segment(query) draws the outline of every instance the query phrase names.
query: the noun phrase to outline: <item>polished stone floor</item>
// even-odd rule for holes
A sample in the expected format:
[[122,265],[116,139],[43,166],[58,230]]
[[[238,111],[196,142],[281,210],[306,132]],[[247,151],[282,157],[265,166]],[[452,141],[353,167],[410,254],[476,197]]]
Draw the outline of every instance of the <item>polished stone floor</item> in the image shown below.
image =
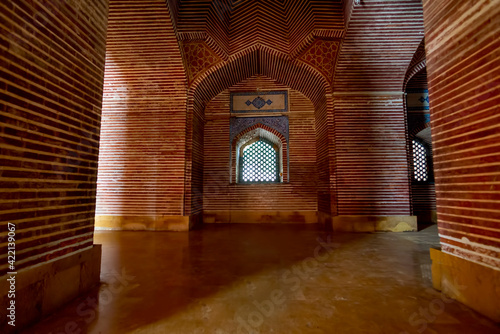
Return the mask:
[[118,333],[166,333],[170,334],[211,333],[274,333],[278,334],[313,333],[383,334],[440,333],[500,333],[500,327],[463,305],[447,298],[431,288],[429,248],[439,244],[435,226],[413,233],[333,234],[321,230],[315,225],[234,225],[210,225],[201,230],[185,233],[153,232],[96,232],[95,242],[103,245],[101,286],[90,293],[69,304],[53,315],[25,331],[25,333]]

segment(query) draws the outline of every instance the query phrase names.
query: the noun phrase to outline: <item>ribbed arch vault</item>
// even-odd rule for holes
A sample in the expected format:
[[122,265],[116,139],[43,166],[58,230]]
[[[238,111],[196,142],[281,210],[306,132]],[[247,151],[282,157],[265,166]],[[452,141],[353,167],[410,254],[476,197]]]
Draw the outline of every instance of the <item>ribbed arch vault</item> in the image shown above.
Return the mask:
[[299,61],[295,61],[291,60],[285,55],[263,46],[258,46],[247,49],[231,58],[226,62],[218,64],[209,70],[194,81],[190,89],[190,94],[194,98],[195,106],[199,104],[203,105],[207,103],[218,94],[229,87],[245,79],[258,74],[267,76],[276,80],[292,88],[301,92],[311,100],[315,106],[321,103],[321,99],[329,92],[330,87],[325,77],[318,71],[312,67]]
[[310,0],[304,1],[290,0],[167,0],[180,40],[191,40],[202,37],[224,60],[249,46],[264,45],[288,54],[299,52],[304,41],[315,35],[333,35],[338,36],[343,33],[344,25],[342,6],[342,0]]

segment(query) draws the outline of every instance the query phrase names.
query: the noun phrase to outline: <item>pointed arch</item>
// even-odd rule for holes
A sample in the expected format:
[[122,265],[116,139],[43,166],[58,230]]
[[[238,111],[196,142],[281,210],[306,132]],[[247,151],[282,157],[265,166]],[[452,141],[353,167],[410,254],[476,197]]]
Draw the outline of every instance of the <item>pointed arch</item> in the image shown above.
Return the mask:
[[226,62],[220,63],[207,70],[204,74],[199,76],[191,85],[190,91],[197,102],[207,103],[225,89],[247,78],[258,74],[267,76],[276,80],[302,93],[306,96],[316,105],[320,102],[321,97],[330,92],[330,86],[323,74],[313,67],[303,62],[296,60],[292,60],[286,55],[261,45],[257,45],[246,49],[233,56]]
[[254,75],[264,75],[300,92],[310,99],[315,107],[316,131],[316,148],[318,156],[318,170],[319,178],[318,191],[319,211],[329,214],[336,214],[336,196],[330,196],[336,190],[335,165],[335,149],[333,107],[333,99],[331,89],[327,79],[317,70],[309,65],[297,60],[293,60],[281,53],[260,45],[256,45],[230,57],[229,61],[221,63],[211,68],[194,80],[188,92],[187,111],[186,148],[185,193],[185,214],[194,214],[202,212],[203,202],[203,130],[193,131],[194,127],[203,124],[205,107],[213,98],[226,89]]
[[425,41],[423,38],[417,49],[411,61],[405,76],[403,86],[403,93],[406,89],[406,87],[409,82],[415,75],[419,73],[426,68],[426,64]]
[[257,123],[252,125],[238,133],[231,142],[231,168],[230,179],[232,183],[238,182],[238,156],[239,158],[238,150],[256,137],[264,138],[278,147],[279,151],[280,169],[282,183],[289,181],[289,176],[288,172],[289,168],[289,159],[288,140],[282,133],[267,125],[261,123]]

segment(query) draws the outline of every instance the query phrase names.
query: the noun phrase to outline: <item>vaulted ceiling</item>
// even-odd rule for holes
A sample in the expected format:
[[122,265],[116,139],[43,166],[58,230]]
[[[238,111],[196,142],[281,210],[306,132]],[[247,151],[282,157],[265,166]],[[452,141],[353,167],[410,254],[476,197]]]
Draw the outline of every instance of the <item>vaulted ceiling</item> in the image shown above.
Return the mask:
[[[237,71],[246,71],[245,64],[240,64],[240,70],[232,65],[256,50],[258,59],[251,66],[256,68],[253,72],[263,73],[269,65],[264,60],[275,59],[286,65],[283,69],[296,68],[298,72],[311,71],[322,77],[321,86],[325,83],[336,91],[393,91],[402,89],[404,78],[413,56],[423,37],[422,5],[421,0],[203,0],[167,0],[184,61],[189,86],[194,88],[214,73],[226,70]],[[311,91],[312,87],[297,88],[302,91]],[[294,76],[296,71],[291,71],[287,75]],[[291,81],[304,80],[297,77]]]
[[312,0],[308,1],[292,0],[169,0],[178,35],[181,40],[206,39],[209,45],[224,59],[242,50],[257,44],[266,46],[287,54],[298,54],[306,41],[310,41],[315,36],[340,37],[344,28],[342,5],[341,0]]

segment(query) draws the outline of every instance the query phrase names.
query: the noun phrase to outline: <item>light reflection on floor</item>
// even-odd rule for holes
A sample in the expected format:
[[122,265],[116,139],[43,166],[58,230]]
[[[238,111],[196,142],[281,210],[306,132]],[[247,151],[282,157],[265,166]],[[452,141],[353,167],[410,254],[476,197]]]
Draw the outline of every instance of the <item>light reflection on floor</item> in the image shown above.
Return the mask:
[[335,234],[321,231],[317,225],[209,225],[202,230],[185,233],[153,232],[96,232],[95,242],[103,245],[101,286],[63,308],[55,314],[29,329],[24,333],[170,333],[186,334],[191,333],[371,333],[500,333],[500,329],[491,322],[458,302],[449,300],[431,288],[429,248],[439,244],[435,226],[417,233]]

